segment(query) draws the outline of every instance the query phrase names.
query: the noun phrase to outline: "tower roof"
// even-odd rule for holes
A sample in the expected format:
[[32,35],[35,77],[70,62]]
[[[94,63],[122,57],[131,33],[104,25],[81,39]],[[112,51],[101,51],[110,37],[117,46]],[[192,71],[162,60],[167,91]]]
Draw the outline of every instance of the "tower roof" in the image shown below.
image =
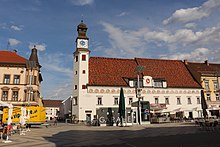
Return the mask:
[[77,31],[79,31],[79,29],[88,29],[86,24],[82,22],[84,21],[82,19],[81,22],[77,27]]
[[86,24],[82,22],[84,21],[82,19],[81,22],[77,27],[78,37],[76,38],[79,38],[88,39],[86,35],[87,29],[88,29]]
[[33,47],[35,48],[33,48],[30,56],[29,61],[34,61],[38,66],[39,64],[37,52],[36,46]]

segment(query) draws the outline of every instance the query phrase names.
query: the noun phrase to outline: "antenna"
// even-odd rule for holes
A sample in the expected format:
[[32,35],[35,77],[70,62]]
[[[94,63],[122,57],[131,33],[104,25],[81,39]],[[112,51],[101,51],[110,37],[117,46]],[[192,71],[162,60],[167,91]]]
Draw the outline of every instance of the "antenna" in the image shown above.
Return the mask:
[[83,14],[81,14],[81,21],[83,24]]
[[10,44],[9,40],[8,40],[6,49],[9,50]]

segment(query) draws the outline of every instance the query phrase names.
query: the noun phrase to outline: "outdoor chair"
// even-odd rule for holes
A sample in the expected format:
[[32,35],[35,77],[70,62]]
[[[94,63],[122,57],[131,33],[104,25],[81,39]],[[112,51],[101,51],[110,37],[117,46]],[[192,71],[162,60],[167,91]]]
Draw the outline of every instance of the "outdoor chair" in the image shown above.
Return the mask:
[[213,131],[217,131],[218,129],[218,121],[214,121],[213,126]]

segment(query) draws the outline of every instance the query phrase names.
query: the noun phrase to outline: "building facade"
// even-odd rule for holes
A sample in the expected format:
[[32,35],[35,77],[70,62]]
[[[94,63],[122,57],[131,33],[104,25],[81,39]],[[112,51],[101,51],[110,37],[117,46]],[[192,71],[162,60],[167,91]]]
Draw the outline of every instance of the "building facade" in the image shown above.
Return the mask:
[[[82,22],[77,26],[78,36],[76,39],[76,49],[74,53],[74,66],[73,98],[73,106],[72,110],[73,114],[78,121],[90,122],[94,119],[98,119],[101,124],[115,123],[118,118],[118,111],[120,88],[123,88],[125,97],[126,113],[126,123],[137,123],[138,115],[138,108],[134,105],[138,101],[137,96],[140,92],[140,98],[142,105],[140,116],[143,123],[149,123],[149,112],[157,110],[152,108],[164,107],[160,111],[175,115],[180,112],[182,116],[194,118],[201,117],[201,86],[191,75],[182,61],[178,60],[165,60],[155,59],[137,58],[131,59],[96,57],[90,57],[89,40],[86,34],[88,27]],[[135,72],[136,66],[142,66],[146,68],[140,73]],[[141,90],[137,93],[137,88],[138,82]],[[148,110],[148,103],[152,110]]]
[[31,105],[37,105],[42,106],[42,100],[40,96],[40,86],[42,79],[42,77],[40,71],[41,66],[40,65],[38,61],[37,50],[35,47],[32,50],[31,54],[29,59],[26,59],[20,56],[15,52],[17,51],[3,51],[5,50],[0,51],[0,93],[1,101],[7,102],[13,104],[14,106]]
[[72,104],[72,96],[69,96],[69,97],[63,100],[60,106],[60,111],[58,116],[60,117],[58,118],[62,118],[60,119],[66,122],[72,122],[73,117],[71,116],[73,116],[72,111],[72,106],[71,108]]
[[220,64],[209,63],[207,59],[204,63],[187,62],[187,61],[184,62],[197,81],[200,82],[204,90],[204,94],[207,106],[208,115],[211,116],[215,116],[219,117],[220,115],[219,111],[220,109],[220,97],[219,84],[220,68]]
[[54,118],[58,119],[58,120],[62,119],[59,117],[60,109],[60,107],[62,103],[62,100],[43,100],[43,104],[46,110],[46,119],[47,121],[54,120]]

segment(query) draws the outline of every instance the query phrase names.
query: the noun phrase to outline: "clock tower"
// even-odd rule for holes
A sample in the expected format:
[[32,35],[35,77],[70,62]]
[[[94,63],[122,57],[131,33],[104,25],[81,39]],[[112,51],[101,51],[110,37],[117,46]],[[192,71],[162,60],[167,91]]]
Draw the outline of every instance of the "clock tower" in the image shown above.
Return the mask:
[[88,49],[88,40],[89,40],[87,36],[86,35],[87,29],[88,29],[86,25],[86,23],[85,25],[81,19],[81,23],[77,26],[78,36],[76,39],[76,48],[87,49]]
[[72,107],[71,117],[77,120],[82,120],[85,118],[81,118],[82,114],[85,110],[83,109],[81,105],[85,102],[83,94],[87,91],[89,69],[88,64],[89,66],[89,60],[90,52],[88,48],[89,46],[89,39],[86,34],[87,30],[88,29],[86,24],[81,21],[81,22],[77,27],[78,37],[77,35],[76,42],[76,48],[74,54],[74,59],[73,64],[74,62],[73,73],[73,88]]

